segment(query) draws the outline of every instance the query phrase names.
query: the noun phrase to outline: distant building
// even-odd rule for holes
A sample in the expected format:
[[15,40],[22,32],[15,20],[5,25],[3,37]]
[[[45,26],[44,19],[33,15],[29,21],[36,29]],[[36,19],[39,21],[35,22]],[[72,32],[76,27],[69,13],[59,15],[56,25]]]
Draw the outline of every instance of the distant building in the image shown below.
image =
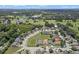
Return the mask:
[[12,45],[12,47],[17,47],[21,44],[22,40],[20,37],[17,37]]
[[16,19],[16,24],[18,24],[18,25],[22,23],[24,23],[23,19]]
[[41,15],[34,15],[30,18],[35,19],[37,19],[41,17]]
[[9,19],[5,18],[3,20],[2,18],[2,23],[7,26],[8,25],[11,23]]
[[52,34],[52,31],[50,31],[50,28],[43,26],[42,31],[43,34],[48,35]]
[[15,42],[21,42],[20,36],[19,38],[18,36],[15,40]]

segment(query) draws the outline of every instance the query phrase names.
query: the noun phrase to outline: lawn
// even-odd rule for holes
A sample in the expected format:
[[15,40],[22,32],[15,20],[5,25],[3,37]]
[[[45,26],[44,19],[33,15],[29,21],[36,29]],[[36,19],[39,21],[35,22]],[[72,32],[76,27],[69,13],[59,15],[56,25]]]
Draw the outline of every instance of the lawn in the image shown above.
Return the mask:
[[42,40],[46,39],[50,39],[50,35],[45,35],[40,33],[32,37],[28,40],[27,45],[30,47],[35,47],[36,41],[38,39],[42,39]]
[[17,47],[13,48],[15,47],[9,47],[7,51],[6,50],[5,54],[12,54],[21,48]]

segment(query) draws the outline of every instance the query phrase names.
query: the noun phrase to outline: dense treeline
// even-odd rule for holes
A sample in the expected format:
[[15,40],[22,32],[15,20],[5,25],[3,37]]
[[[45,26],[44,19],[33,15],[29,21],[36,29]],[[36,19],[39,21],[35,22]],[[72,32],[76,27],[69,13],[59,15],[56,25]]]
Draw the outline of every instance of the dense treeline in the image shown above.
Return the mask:
[[67,20],[73,20],[76,21],[74,20],[79,19],[79,10],[77,9],[73,9],[69,10],[71,9],[67,10],[69,9],[65,10],[59,9],[61,10],[57,9],[59,10],[54,10],[50,9],[49,11],[49,9],[45,10],[39,10],[41,9],[37,10],[39,9],[28,10],[22,9],[18,10],[17,8],[17,10],[13,9],[14,10],[11,9],[7,10],[9,9],[5,10],[1,9],[0,12],[1,17],[2,16],[5,15],[11,15],[16,16],[16,15],[20,16],[24,15],[30,17],[28,18],[32,18],[33,15],[43,14],[42,15],[41,17],[38,17],[39,20],[40,18],[43,19],[47,20],[45,19],[50,20],[54,20],[52,19],[57,20],[64,20],[62,19]]

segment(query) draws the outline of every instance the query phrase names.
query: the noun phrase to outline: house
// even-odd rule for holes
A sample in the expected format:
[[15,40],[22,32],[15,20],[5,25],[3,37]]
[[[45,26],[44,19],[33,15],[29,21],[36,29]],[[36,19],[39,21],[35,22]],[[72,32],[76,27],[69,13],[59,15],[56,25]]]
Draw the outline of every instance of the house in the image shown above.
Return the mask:
[[5,18],[6,19],[2,19],[2,23],[7,26],[8,25],[11,23],[9,19]]
[[12,47],[18,47],[22,42],[23,41],[21,37],[17,37],[12,45]]
[[54,37],[54,41],[55,45],[60,45],[61,43],[61,39],[58,35]]
[[14,47],[17,47],[17,42],[15,42],[10,46]]
[[52,45],[53,45],[53,44],[52,40],[48,40],[48,43]]
[[45,32],[41,32],[46,35],[50,35],[51,33],[52,32],[44,31]]
[[43,42],[44,45],[48,45],[48,39],[44,39]]
[[19,42],[17,43],[21,42],[21,38],[19,37],[18,36],[15,40],[15,42]]
[[24,23],[23,19],[18,19],[20,18],[16,19],[16,24],[19,24],[17,25]]
[[42,33],[46,35],[48,35],[52,34],[52,31],[49,29],[51,28],[45,27],[42,28]]
[[40,15],[34,15],[30,18],[34,19],[38,19],[42,16]]

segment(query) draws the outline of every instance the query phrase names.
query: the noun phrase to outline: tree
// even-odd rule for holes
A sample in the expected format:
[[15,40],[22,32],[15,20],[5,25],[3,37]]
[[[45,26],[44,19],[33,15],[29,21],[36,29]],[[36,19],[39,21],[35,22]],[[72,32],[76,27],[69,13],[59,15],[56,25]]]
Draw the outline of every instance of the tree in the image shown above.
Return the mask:
[[50,38],[54,37],[52,36],[54,35],[50,34]]
[[61,40],[61,47],[64,47],[65,43],[65,41]]
[[49,26],[49,24],[46,20],[45,22],[45,26]]
[[69,22],[67,22],[66,25],[69,26],[73,27],[73,25]]
[[79,31],[79,26],[78,29]]
[[53,53],[53,51],[51,47],[49,50],[50,53]]

